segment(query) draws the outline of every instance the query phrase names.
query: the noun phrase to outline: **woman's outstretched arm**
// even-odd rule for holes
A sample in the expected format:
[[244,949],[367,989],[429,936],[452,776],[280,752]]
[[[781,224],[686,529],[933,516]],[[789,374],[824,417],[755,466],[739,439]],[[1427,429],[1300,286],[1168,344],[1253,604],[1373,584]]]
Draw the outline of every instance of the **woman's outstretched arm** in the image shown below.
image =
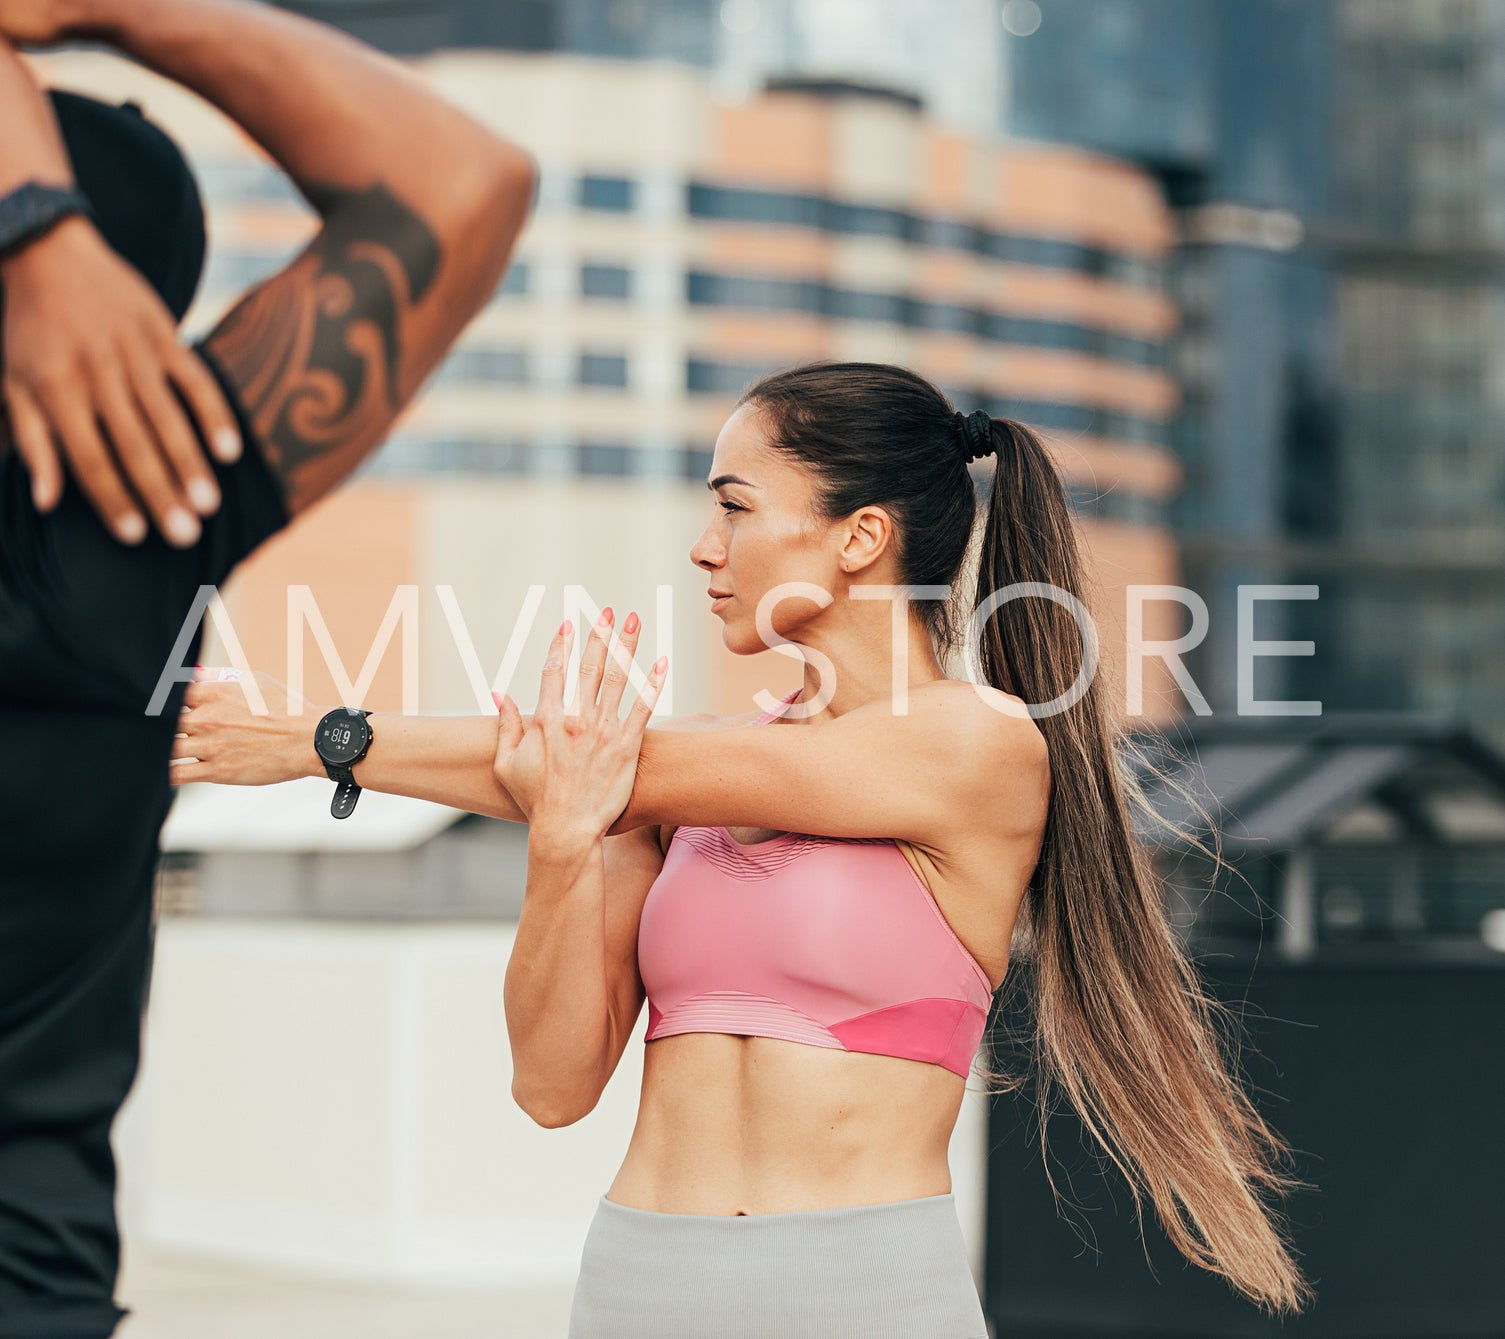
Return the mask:
[[[187,685],[169,772],[173,784],[202,781],[239,785],[263,785],[327,774],[313,747],[315,727],[330,705],[290,702],[287,687],[269,673],[253,673],[254,692],[242,681],[199,679]],[[364,789],[417,798],[508,821],[526,822],[526,815],[497,776],[498,716],[446,716],[375,712],[369,718],[374,740],[366,757],[351,769],[357,782]],[[657,733],[706,726],[716,718],[703,714],[660,723]]]
[[[1031,719],[1005,709],[1012,700],[992,689],[942,680],[911,690],[906,714],[897,715],[887,700],[867,704],[833,721],[805,727],[749,728],[701,716],[663,722],[645,731],[632,798],[608,834],[664,824],[747,826],[847,837],[892,836],[933,844],[955,826],[1016,821],[1026,833],[1038,826],[1050,778],[1043,736]],[[324,707],[291,716],[281,686],[270,675],[255,675],[271,714],[253,716],[239,683],[191,683],[175,746],[172,780],[256,784],[326,774],[311,741]],[[511,821],[527,819],[495,772],[499,721],[495,716],[442,717],[376,713],[370,718],[374,739],[367,757],[352,770],[363,788],[420,798]]]

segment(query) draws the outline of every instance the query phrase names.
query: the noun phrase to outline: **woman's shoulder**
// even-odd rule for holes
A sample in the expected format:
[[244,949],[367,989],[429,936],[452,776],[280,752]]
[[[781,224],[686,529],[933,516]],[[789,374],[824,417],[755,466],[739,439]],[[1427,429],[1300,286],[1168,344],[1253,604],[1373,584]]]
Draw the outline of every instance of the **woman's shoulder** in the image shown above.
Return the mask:
[[867,705],[895,717],[919,717],[927,727],[949,723],[965,738],[996,738],[1002,736],[1016,740],[1043,740],[1042,732],[1023,699],[993,686],[964,679],[943,678],[911,686],[902,705],[898,698],[884,696]]
[[915,768],[933,765],[937,758],[946,758],[949,774],[967,791],[995,776],[1007,775],[1024,785],[1049,778],[1049,746],[1041,727],[1022,698],[989,685],[962,679],[939,679],[912,687],[903,711],[891,700],[884,707],[900,720],[881,723],[898,752],[909,758]]

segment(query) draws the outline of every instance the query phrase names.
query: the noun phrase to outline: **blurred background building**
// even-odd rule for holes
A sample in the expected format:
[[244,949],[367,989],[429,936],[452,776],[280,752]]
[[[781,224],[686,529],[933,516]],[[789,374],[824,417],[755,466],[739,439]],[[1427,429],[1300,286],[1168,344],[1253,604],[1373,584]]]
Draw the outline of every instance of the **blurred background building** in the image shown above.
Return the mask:
[[[1182,313],[1169,355],[1182,394],[1174,447],[1187,475],[1172,512],[1190,586],[1205,594],[1214,624],[1232,617],[1237,582],[1318,584],[1320,599],[1270,609],[1269,632],[1315,641],[1312,657],[1279,661],[1286,695],[1340,709],[1431,709],[1462,716],[1499,743],[1505,736],[1505,454],[1501,449],[1502,246],[1505,242],[1505,125],[1500,116],[1505,50],[1505,6],[1483,0],[1040,0],[1038,31],[1013,45],[1009,125],[1020,136],[1083,145],[1136,162],[1159,177],[1181,236],[1168,264],[1168,287]],[[1217,711],[1235,706],[1233,644],[1210,636],[1191,663]]]
[[[1039,425],[1067,478],[1089,548],[1108,679],[1122,695],[1131,585],[1183,584],[1206,602],[1209,630],[1185,660],[1214,717],[1202,722],[1158,659],[1145,661],[1145,724],[1178,727],[1198,760],[1183,777],[1226,833],[1238,874],[1216,880],[1194,847],[1161,850],[1179,922],[1227,994],[1266,1014],[1258,1079],[1322,1189],[1296,1223],[1330,1292],[1299,1333],[1418,1339],[1505,1329],[1505,1305],[1477,1266],[1503,1186],[1497,1164],[1432,1166],[1402,1145],[1471,1147],[1505,1111],[1487,1034],[1505,963],[1505,598],[1505,344],[1505,5],[1483,0],[324,0],[296,6],[404,57],[455,101],[529,147],[542,169],[537,208],[500,289],[362,476],[260,552],[224,592],[248,660],[284,678],[290,641],[308,641],[308,694],[385,709],[476,713],[500,664],[526,707],[550,630],[563,614],[635,607],[673,664],[672,712],[737,712],[797,681],[793,663],[727,655],[687,551],[709,512],[704,482],[714,439],[743,385],[765,370],[821,357],[897,361],[934,378],[957,402]],[[382,1271],[413,1283],[536,1284],[566,1298],[586,1218],[625,1146],[634,1106],[636,1045],[593,1117],[568,1131],[534,1130],[508,1099],[499,988],[521,889],[525,834],[504,824],[373,794],[340,833],[317,823],[328,787],[314,781],[252,794],[189,787],[168,823],[154,1041],[129,1120],[126,1195],[142,1242],[352,1277]],[[970,1094],[952,1151],[956,1189],[991,1317],[1010,1335],[1264,1333],[1253,1314],[1151,1242],[1157,1282],[1109,1192],[1100,1265],[1056,1216],[1031,1138]],[[55,82],[140,99],[190,150],[211,212],[211,265],[189,323],[197,331],[308,238],[313,216],[253,145],[199,102],[96,52],[47,57]],[[1316,587],[1319,598],[1261,602],[1244,637],[1310,640],[1314,653],[1257,659],[1254,697],[1321,701],[1326,720],[1238,721],[1239,586]],[[1384,1043],[1424,1051],[1427,1092],[1468,1086],[1468,1099],[1390,1098]],[[1144,606],[1144,640],[1176,639],[1190,624],[1184,605],[1162,598]],[[306,584],[347,676],[331,677],[290,586]],[[397,590],[412,592],[389,646],[379,636]],[[1179,797],[1153,792],[1166,817],[1188,819]],[[1365,1270],[1407,1286],[1363,1292]],[[227,656],[212,626],[205,659]]]

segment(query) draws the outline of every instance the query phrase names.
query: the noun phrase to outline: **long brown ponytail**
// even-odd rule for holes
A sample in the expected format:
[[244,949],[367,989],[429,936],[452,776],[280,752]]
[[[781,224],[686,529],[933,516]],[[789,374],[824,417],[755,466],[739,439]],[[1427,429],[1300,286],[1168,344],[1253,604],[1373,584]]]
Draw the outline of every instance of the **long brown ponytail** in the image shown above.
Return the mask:
[[[1291,1153],[1230,1073],[1217,1028],[1232,1017],[1203,990],[1197,970],[1170,921],[1149,852],[1134,836],[1129,808],[1149,809],[1119,744],[1122,731],[1110,718],[1100,674],[1072,706],[1036,718],[1049,747],[1053,784],[1040,856],[1021,909],[1019,929],[1031,987],[1025,1006],[1032,1019],[1043,1150],[1047,1095],[1058,1090],[1124,1176],[1138,1205],[1147,1194],[1170,1241],[1191,1262],[1225,1277],[1239,1292],[1274,1313],[1299,1311],[1313,1298],[1261,1193],[1283,1194],[1301,1184],[1281,1172]],[[1072,515],[1059,474],[1040,439],[1020,422],[992,420],[997,459],[979,556],[977,602],[1019,582],[1041,582],[1083,600],[1083,567]],[[1083,636],[1069,608],[1048,598],[1009,599],[985,623],[979,645],[980,669],[989,683],[1038,705],[1069,691],[1082,666]],[[1020,1078],[992,1072],[1002,1092],[1018,1087]]]
[[[1093,674],[1085,692],[1061,710],[1036,716],[1050,751],[1052,790],[1041,852],[1021,910],[1006,991],[1023,992],[1036,1069],[1042,1148],[1050,1101],[1060,1092],[1132,1187],[1136,1209],[1148,1195],[1169,1238],[1184,1255],[1272,1313],[1299,1312],[1314,1296],[1287,1248],[1280,1216],[1260,1197],[1284,1194],[1303,1184],[1282,1172],[1290,1151],[1253,1105],[1232,1072],[1218,1029],[1237,1035],[1236,1019],[1209,995],[1170,921],[1152,859],[1130,826],[1131,807],[1156,822],[1127,760],[1127,735],[1110,714],[1102,674]],[[934,384],[901,366],[864,362],[816,362],[772,373],[748,386],[738,403],[755,403],[768,427],[768,442],[812,470],[820,511],[832,519],[874,503],[894,513],[899,567],[906,584],[956,586],[974,533],[977,501],[951,404]],[[1085,571],[1063,482],[1040,439],[1021,423],[994,418],[991,429],[998,458],[981,538],[975,609],[996,592],[1020,583],[1043,583],[1083,601]],[[1082,634],[1069,609],[1049,598],[1008,598],[983,622],[979,665],[988,682],[1033,704],[1049,703],[1073,686],[1082,663]],[[943,654],[959,642],[957,603],[924,602],[914,606]],[[988,1069],[989,1091],[1015,1091],[1025,1077]]]

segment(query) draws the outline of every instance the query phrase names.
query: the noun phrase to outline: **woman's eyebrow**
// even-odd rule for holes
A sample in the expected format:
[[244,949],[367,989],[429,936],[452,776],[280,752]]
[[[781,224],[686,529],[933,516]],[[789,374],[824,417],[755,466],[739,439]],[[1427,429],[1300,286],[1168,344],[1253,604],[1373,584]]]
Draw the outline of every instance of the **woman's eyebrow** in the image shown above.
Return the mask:
[[755,488],[760,487],[738,476],[728,474],[719,476],[707,482],[707,488],[713,491],[726,484],[736,484]]

